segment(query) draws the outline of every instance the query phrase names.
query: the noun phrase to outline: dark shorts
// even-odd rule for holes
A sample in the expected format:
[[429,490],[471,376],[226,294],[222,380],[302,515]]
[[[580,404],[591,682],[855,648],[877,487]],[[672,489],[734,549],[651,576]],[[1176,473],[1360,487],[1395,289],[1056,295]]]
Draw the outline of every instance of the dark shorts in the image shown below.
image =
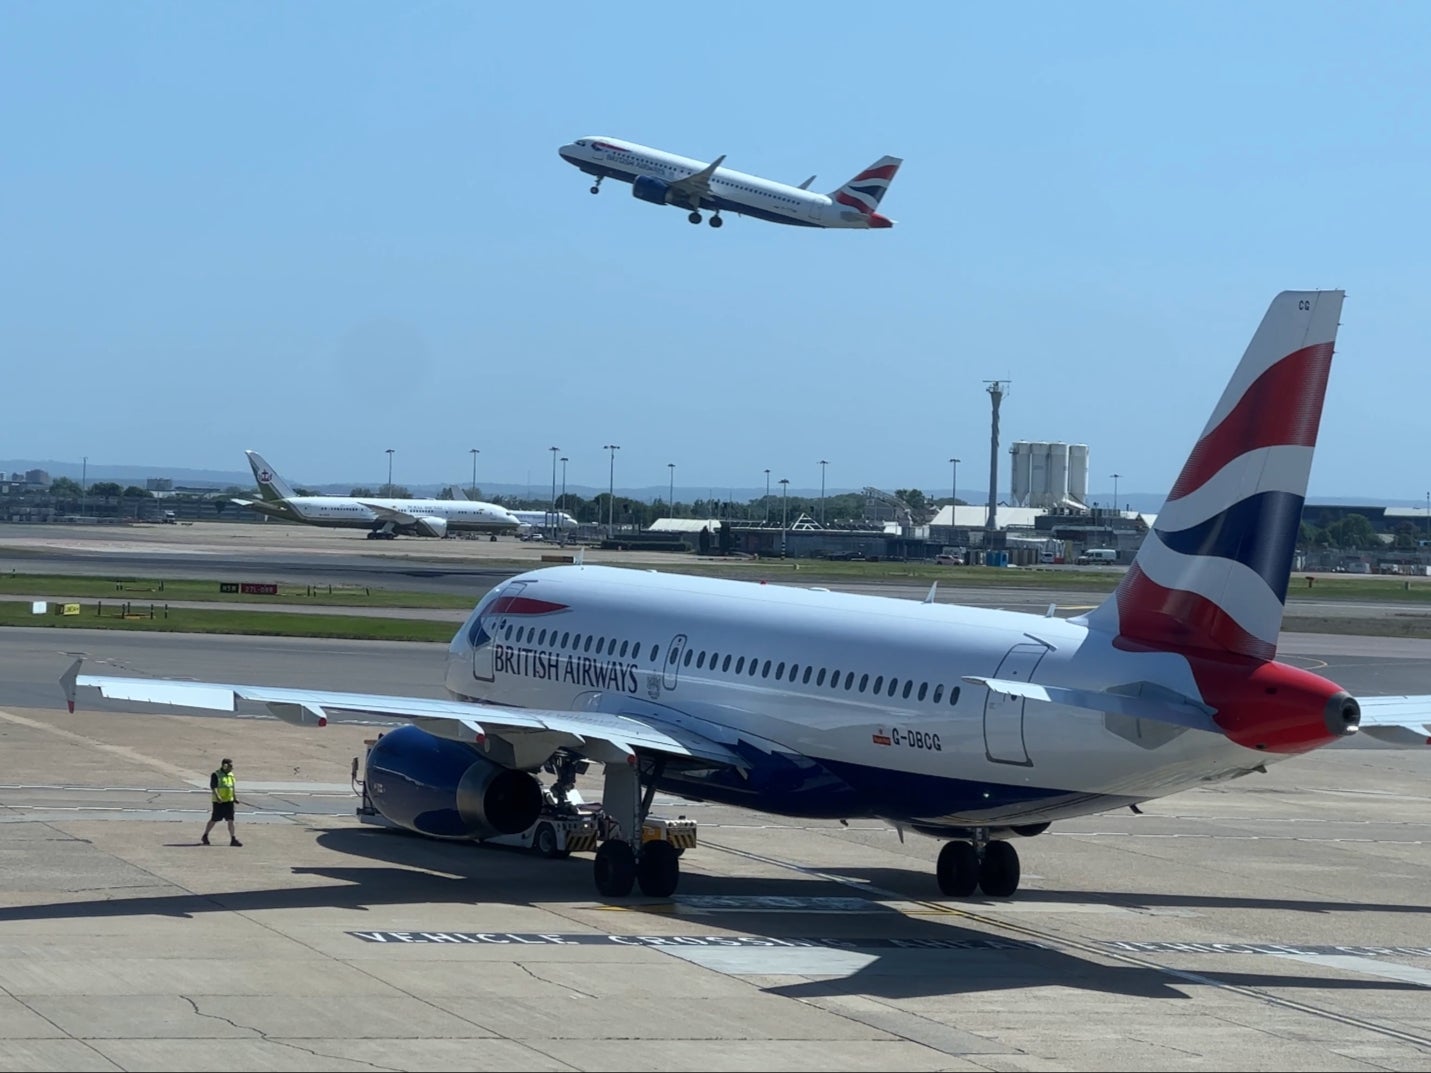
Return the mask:
[[225,821],[233,821],[235,814],[235,802],[213,802],[212,807],[211,822]]

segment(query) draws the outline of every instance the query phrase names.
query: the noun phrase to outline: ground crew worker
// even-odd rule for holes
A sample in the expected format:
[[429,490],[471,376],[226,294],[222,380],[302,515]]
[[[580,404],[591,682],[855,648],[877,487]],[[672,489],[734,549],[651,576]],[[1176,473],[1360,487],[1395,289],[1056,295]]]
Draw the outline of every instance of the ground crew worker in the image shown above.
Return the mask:
[[204,830],[201,840],[203,845],[210,845],[209,835],[214,826],[221,820],[226,820],[231,839],[230,845],[235,847],[242,846],[235,833],[236,780],[233,771],[233,761],[229,758],[224,758],[219,769],[212,773],[210,781],[212,801],[211,817]]

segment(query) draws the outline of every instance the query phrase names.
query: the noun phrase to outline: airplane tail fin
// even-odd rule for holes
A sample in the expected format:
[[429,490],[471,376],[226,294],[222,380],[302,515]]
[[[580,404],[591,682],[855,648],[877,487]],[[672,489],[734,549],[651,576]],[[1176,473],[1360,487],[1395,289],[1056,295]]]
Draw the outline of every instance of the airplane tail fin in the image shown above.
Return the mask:
[[261,498],[270,502],[289,499],[295,497],[296,493],[257,452],[250,450],[245,452],[259,488]]
[[902,163],[902,158],[884,156],[829,195],[834,202],[852,209],[871,219],[871,226],[891,226],[891,222],[879,215],[876,210]]
[[1344,291],[1286,291],[1275,297],[1128,571],[1113,595],[1084,619],[1090,627],[1159,647],[1212,649],[1270,660],[1275,653],[1344,295]]

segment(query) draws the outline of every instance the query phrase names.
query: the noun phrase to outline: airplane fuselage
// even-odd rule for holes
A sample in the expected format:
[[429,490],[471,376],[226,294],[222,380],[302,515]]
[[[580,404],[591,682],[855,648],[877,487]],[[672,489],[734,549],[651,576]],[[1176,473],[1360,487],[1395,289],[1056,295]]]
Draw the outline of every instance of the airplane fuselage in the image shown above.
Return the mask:
[[[802,227],[871,229],[891,226],[891,221],[877,213],[863,213],[838,203],[827,195],[722,167],[715,169],[709,183],[710,193],[695,203],[677,198],[664,203],[694,210],[726,211],[775,223]],[[560,148],[559,152],[564,160],[597,179],[612,179],[631,184],[637,196],[642,198],[644,186],[653,193],[660,192],[659,184],[675,183],[701,171],[708,163],[622,140],[588,136]]]
[[1030,704],[963,681],[965,675],[1016,679],[1098,690],[1121,683],[1152,681],[1181,696],[1199,697],[1199,671],[1179,653],[1120,650],[1108,637],[1068,619],[810,589],[581,566],[548,568],[515,577],[486,596],[450,646],[446,685],[456,697],[509,706],[656,716],[721,742],[751,760],[748,772],[667,770],[657,785],[692,798],[755,804],[768,811],[807,816],[880,816],[931,832],[971,826],[1030,825],[1134,803],[1246,772],[1285,754],[1251,750],[1222,735],[1053,704]]
[[[357,499],[335,496],[296,496],[278,500],[258,500],[247,503],[248,508],[268,515],[319,527],[376,530],[388,523],[375,507],[441,520],[448,531],[515,533],[521,524],[505,510],[486,503],[455,500]],[[397,531],[421,533],[421,527],[395,525]]]

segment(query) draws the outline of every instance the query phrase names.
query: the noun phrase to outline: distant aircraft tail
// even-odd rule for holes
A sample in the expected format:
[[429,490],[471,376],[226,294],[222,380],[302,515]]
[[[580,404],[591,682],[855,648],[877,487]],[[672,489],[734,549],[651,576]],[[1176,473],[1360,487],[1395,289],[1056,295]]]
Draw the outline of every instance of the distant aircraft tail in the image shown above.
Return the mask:
[[245,452],[259,488],[261,498],[266,501],[273,502],[294,498],[296,493],[257,452],[250,450]]
[[1274,299],[1128,571],[1113,595],[1085,618],[1088,625],[1133,641],[1174,649],[1209,649],[1271,660],[1275,652],[1344,294],[1338,291],[1283,292]]
[[852,209],[869,218],[869,227],[890,227],[894,222],[880,215],[876,210],[902,163],[902,158],[884,156],[829,195],[834,202]]

